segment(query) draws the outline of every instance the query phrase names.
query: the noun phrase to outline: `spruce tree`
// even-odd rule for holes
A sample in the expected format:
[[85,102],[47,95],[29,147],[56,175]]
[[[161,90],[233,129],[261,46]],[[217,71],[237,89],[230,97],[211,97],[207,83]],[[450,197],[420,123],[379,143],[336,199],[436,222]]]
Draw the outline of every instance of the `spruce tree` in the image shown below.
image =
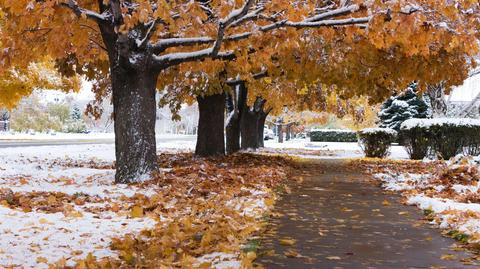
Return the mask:
[[402,123],[406,120],[413,118],[428,118],[430,115],[430,110],[428,104],[423,98],[423,96],[419,96],[417,89],[417,83],[411,83],[403,94],[393,96],[383,103],[381,110],[378,115],[380,120],[379,126],[383,128],[390,128],[398,131]]
[[80,109],[76,106],[74,106],[71,114],[71,119],[75,121],[77,121],[81,119],[81,113]]

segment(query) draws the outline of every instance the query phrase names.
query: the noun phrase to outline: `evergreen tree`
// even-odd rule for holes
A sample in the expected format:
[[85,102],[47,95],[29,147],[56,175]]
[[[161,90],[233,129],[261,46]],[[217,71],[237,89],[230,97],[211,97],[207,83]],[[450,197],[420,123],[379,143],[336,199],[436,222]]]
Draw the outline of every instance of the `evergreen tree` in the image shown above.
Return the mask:
[[402,123],[406,120],[413,118],[426,118],[430,117],[430,110],[428,105],[423,96],[419,96],[417,92],[417,83],[410,84],[406,91],[399,95],[392,96],[388,100],[384,102],[378,116],[380,120],[380,127],[385,128],[391,128],[398,131]]
[[77,121],[81,119],[81,114],[80,109],[76,106],[74,106],[74,107],[71,114],[71,119]]

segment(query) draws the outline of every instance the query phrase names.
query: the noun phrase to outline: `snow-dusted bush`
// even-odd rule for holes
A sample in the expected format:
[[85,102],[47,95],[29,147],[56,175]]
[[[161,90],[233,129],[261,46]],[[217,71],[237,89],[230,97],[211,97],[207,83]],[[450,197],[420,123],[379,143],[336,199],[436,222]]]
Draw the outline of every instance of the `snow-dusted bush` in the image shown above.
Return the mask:
[[417,126],[410,128],[401,128],[399,132],[399,137],[400,143],[404,146],[406,150],[409,155],[410,159],[417,160],[421,160],[425,158],[429,154],[430,146],[431,141],[430,141],[428,132],[426,128]]
[[391,144],[391,143],[395,141],[397,134],[395,130],[388,128],[369,128],[358,131],[358,141],[360,146],[365,154],[366,157],[384,158],[384,157],[388,156]]
[[312,129],[310,133],[310,140],[313,142],[357,142],[357,137],[356,132],[346,129]]
[[[460,153],[471,154],[478,154],[480,151],[480,140],[479,136],[480,130],[480,120],[467,118],[439,118],[435,119],[413,119],[405,121],[401,127],[401,132],[402,140],[410,141],[410,145],[419,140],[418,144],[422,143],[426,143],[431,151],[439,157],[445,159],[449,159]],[[424,150],[425,145],[421,144],[422,149],[416,149],[419,151]],[[404,142],[408,150],[409,145]]]

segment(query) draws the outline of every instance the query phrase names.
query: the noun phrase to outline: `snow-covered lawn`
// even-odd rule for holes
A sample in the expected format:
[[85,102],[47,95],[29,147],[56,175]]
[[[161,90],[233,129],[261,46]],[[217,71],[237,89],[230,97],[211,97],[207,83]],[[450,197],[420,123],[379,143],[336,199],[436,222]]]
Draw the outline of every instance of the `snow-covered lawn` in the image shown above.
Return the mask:
[[[344,142],[310,142],[309,139],[292,139],[294,140],[284,141],[284,143],[279,143],[275,140],[269,140],[265,141],[265,148],[264,152],[271,153],[281,153],[299,156],[309,158],[362,158],[364,155],[358,143]],[[394,159],[408,159],[408,154],[402,146],[395,145],[391,147],[391,155],[387,158]]]
[[[114,184],[114,172],[113,168],[114,144],[45,146],[31,147],[0,148],[0,233],[3,237],[0,241],[0,268],[12,266],[16,268],[45,268],[54,263],[72,265],[79,259],[85,259],[90,252],[97,258],[108,257],[115,258],[120,254],[110,247],[113,238],[121,238],[127,234],[138,235],[143,229],[151,229],[173,222],[176,216],[183,218],[190,215],[190,208],[185,204],[191,196],[190,192],[198,192],[201,196],[206,190],[195,191],[193,187],[188,187],[188,179],[199,180],[199,176],[216,170],[209,170],[200,164],[196,164],[196,171],[185,168],[178,169],[173,165],[164,172],[173,179],[185,180],[187,191],[177,190],[181,195],[169,190],[165,184],[131,185]],[[242,195],[230,194],[236,198],[220,201],[240,215],[259,217],[271,207],[271,202],[265,202],[272,195],[270,190],[259,182],[255,185],[249,184],[248,188],[237,190]],[[240,266],[240,253],[204,255],[198,262],[210,262],[220,268],[226,264]],[[162,206],[162,211],[148,212],[142,206],[157,200]],[[241,174],[236,176],[235,171],[227,175],[233,179],[239,177],[246,181],[248,175]],[[179,148],[168,141],[163,148]],[[187,140],[184,149],[191,149],[191,145]],[[212,201],[193,201],[216,205]],[[266,173],[265,178],[277,176]],[[166,159],[173,163],[176,158]],[[190,182],[195,186],[201,187],[196,183]],[[225,263],[217,262],[221,258]],[[212,177],[210,184],[215,184]]]
[[431,223],[450,232],[451,235],[462,235],[458,238],[465,242],[476,243],[480,242],[480,203],[479,181],[480,177],[479,168],[479,158],[465,157],[458,156],[445,164],[438,163],[436,169],[429,171],[423,169],[422,173],[402,171],[402,169],[387,168],[375,173],[374,177],[382,182],[382,186],[387,190],[394,191],[400,191],[405,198],[405,204],[418,206],[431,219]]
[[0,243],[0,266],[17,266],[27,268],[47,268],[49,263],[57,262],[64,256],[67,260],[67,264],[72,265],[75,259],[85,258],[90,252],[99,257],[116,256],[109,248],[110,238],[121,236],[126,233],[136,233],[143,229],[153,227],[157,222],[150,218],[130,218],[126,212],[116,212],[105,209],[121,203],[122,197],[131,197],[137,193],[152,194],[154,190],[145,191],[133,186],[113,184],[114,172],[111,168],[114,155],[112,145],[83,145],[81,146],[53,146],[17,148],[5,148],[0,151],[0,199],[4,205],[0,207],[0,232],[2,236]]
[[[43,140],[81,140],[114,139],[114,133],[110,133],[94,132],[86,134],[82,133],[32,133],[10,132],[0,132],[0,141],[32,140],[36,141]],[[180,138],[178,139],[187,138],[196,138],[192,135],[165,134],[157,134],[157,140],[166,139],[171,139]]]

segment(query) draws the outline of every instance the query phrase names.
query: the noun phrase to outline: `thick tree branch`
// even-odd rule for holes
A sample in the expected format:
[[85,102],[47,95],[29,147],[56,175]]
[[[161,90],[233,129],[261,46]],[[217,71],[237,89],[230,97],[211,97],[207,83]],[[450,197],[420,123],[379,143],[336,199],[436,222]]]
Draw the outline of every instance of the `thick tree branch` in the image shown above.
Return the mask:
[[[247,0],[241,8],[233,10],[228,16],[220,20],[218,24],[217,38],[206,37],[171,38],[162,40],[151,46],[154,53],[158,54],[172,47],[191,46],[214,43],[211,47],[191,52],[180,52],[172,53],[160,56],[153,56],[155,66],[169,66],[185,62],[201,60],[207,58],[219,58],[216,56],[231,58],[235,57],[233,52],[225,52],[220,55],[219,53],[223,42],[236,41],[246,39],[252,36],[255,32],[246,32],[224,37],[227,28],[239,25],[247,21],[256,19],[262,12],[264,7],[260,7],[249,13],[249,11],[255,1],[253,0]],[[343,19],[327,19],[334,17],[341,16],[359,11],[359,5],[347,5],[340,8],[311,17],[299,22],[295,22],[284,20],[276,22],[257,28],[257,31],[266,32],[276,29],[288,27],[299,28],[307,28],[330,27],[350,25],[359,25],[367,23],[371,20],[371,17],[355,17]]]
[[322,20],[328,19],[334,17],[336,17],[353,13],[359,10],[359,6],[355,4],[348,6],[329,11],[316,15],[306,19],[305,21],[308,22],[316,22]]
[[73,0],[68,0],[67,2],[61,3],[61,5],[70,9],[79,17],[86,16],[86,18],[90,19],[98,23],[103,23],[107,22],[107,18],[103,15],[96,12],[79,7],[77,1]]
[[164,68],[175,65],[185,62],[197,61],[202,60],[207,58],[222,59],[228,59],[235,56],[234,51],[224,52],[218,52],[214,53],[213,47],[209,48],[192,52],[183,52],[173,53],[161,56],[153,55],[153,59],[155,63],[155,65]]
[[113,15],[114,23],[114,25],[118,26],[122,24],[123,24],[123,15],[122,13],[120,0],[110,0],[110,8]]

